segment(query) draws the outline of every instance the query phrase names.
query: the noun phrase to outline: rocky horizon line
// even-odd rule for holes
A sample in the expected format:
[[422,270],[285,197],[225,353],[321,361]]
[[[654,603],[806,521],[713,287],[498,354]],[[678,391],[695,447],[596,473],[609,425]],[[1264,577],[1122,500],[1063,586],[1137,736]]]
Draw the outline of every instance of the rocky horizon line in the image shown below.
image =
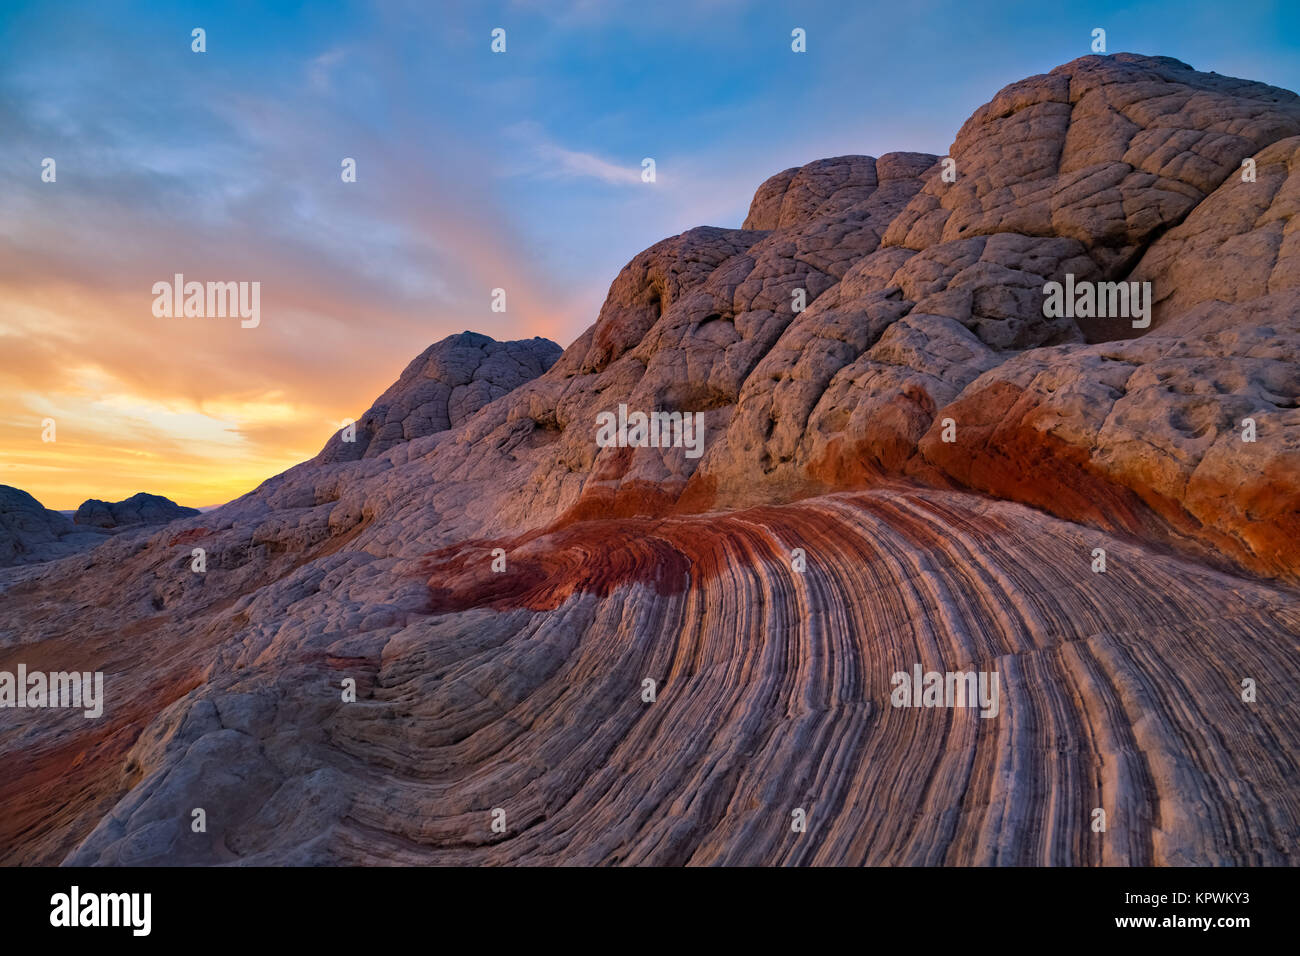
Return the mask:
[[[5,727],[0,753],[17,771],[0,785],[0,863],[89,865],[268,864],[1295,865],[1299,843],[1300,659],[1300,96],[1268,85],[1198,71],[1171,57],[1090,55],[1005,87],[963,124],[947,157],[909,152],[835,157],[780,171],[759,185],[741,228],[697,227],[651,245],[617,274],[595,322],[566,349],[540,337],[506,342],[466,330],[433,343],[319,453],[222,506],[1,577],[0,667],[77,655],[81,670],[106,673],[103,718],[27,710]],[[968,708],[931,678],[969,686],[990,706]],[[670,415],[691,416],[704,437],[697,455]],[[619,441],[600,440],[601,415],[618,412]]]

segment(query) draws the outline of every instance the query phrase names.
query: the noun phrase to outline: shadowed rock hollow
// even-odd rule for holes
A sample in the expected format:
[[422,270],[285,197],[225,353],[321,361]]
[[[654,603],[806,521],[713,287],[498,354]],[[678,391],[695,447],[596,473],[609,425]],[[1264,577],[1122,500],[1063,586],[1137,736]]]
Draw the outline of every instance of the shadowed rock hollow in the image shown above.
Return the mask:
[[[1299,843],[1300,417],[1300,99],[1285,90],[1197,71],[1172,59],[1123,55],[1084,58],[1008,87],[966,121],[951,149],[957,180],[945,182],[939,157],[914,153],[837,157],[779,173],[759,187],[742,229],[698,227],[643,251],[616,277],[595,324],[560,355],[545,341],[501,343],[465,332],[430,347],[358,422],[355,443],[335,436],[321,454],[218,510],[1,580],[0,667],[104,669],[108,702],[99,722],[56,710],[3,712],[0,857],[10,863],[1250,864],[1295,862]],[[1045,317],[1043,285],[1065,277],[1152,283],[1152,323]],[[702,413],[706,450],[597,447],[595,417],[618,406]],[[891,674],[924,669],[997,671],[1000,711],[891,707]],[[190,572],[192,548],[206,550],[207,573]],[[192,808],[206,809],[207,833],[190,831]],[[793,810],[806,811],[807,832],[791,831]]]

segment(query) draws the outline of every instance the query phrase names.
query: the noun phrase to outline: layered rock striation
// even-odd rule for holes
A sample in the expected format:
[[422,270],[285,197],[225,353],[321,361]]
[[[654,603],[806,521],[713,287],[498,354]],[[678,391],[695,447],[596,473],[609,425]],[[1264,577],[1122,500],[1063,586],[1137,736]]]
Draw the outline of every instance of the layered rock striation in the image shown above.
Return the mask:
[[[0,670],[21,662],[107,672],[108,704],[99,722],[57,711],[5,711],[0,753],[17,772],[0,782],[0,858],[9,863],[148,864],[195,863],[1295,864],[1299,844],[1300,418],[1299,227],[1300,97],[1265,85],[1199,72],[1173,59],[1122,54],[1085,58],[1004,89],[963,126],[947,158],[913,153],[831,158],[777,174],[759,187],[742,229],[698,227],[643,251],[616,277],[595,324],[568,348],[454,335],[420,356],[345,438],[225,507],[49,565],[40,576],[1,581]],[[597,444],[596,417],[619,406],[700,416],[705,451]],[[1150,283],[1150,321],[1044,314],[1045,287],[1069,281]],[[996,672],[998,711],[894,705],[897,673]],[[208,832],[191,832],[191,808],[206,808]],[[190,571],[192,548],[206,550],[207,572]]]

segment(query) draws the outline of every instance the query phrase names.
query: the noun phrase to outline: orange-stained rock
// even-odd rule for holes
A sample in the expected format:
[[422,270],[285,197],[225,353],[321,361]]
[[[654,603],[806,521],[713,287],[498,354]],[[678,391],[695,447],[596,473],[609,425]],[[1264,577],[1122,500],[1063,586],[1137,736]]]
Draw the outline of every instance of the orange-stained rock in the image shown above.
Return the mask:
[[[1300,282],[1296,266],[1300,99],[1290,92],[1195,70],[1170,58],[1122,55],[1084,58],[1003,89],[956,134],[954,183],[935,155],[843,156],[780,172],[759,187],[742,229],[699,227],[651,246],[616,276],[595,324],[559,356],[548,342],[499,343],[468,333],[433,344],[358,422],[358,443],[341,441],[224,507],[48,563],[0,570],[0,665],[105,670],[108,702],[99,722],[59,711],[0,711],[0,762],[16,774],[0,784],[0,862],[97,864],[870,864],[1253,865],[1298,863],[1300,722],[1290,689],[1300,683]],[[1044,316],[1043,286],[1064,278],[1151,282],[1152,323]],[[999,714],[892,706],[892,676],[913,668],[999,674]],[[619,408],[700,414],[703,450],[596,445],[596,416]],[[208,833],[189,830],[192,808],[208,811]],[[195,541],[206,550],[207,572],[190,570]],[[1089,827],[1096,807],[1109,815],[1104,838]],[[1240,181],[1242,159],[1256,159],[1257,181]],[[808,831],[791,831],[792,810],[806,810]],[[493,809],[506,810],[506,832],[490,829]]]

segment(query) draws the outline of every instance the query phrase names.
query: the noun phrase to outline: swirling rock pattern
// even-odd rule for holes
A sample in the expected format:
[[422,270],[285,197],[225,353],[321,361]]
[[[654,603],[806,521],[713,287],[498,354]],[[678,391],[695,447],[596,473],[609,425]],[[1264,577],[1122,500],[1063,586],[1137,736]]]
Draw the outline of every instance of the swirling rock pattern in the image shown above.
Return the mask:
[[[1300,609],[1300,333],[1294,238],[1300,98],[1156,57],[1084,57],[1005,89],[966,123],[953,146],[954,182],[934,155],[843,156],[780,173],[760,186],[742,229],[696,228],[641,252],[614,281],[596,323],[568,349],[455,336],[421,356],[343,441],[225,507],[43,567],[1,575],[0,664],[105,670],[109,698],[101,721],[57,711],[6,711],[0,753],[17,772],[0,781],[0,860],[31,863],[1154,864],[1294,864],[1300,840]],[[1044,316],[1043,285],[1066,276],[1151,282],[1155,301],[1151,326]],[[598,447],[595,416],[618,405],[701,414],[706,449]],[[921,669],[997,673],[999,709],[894,707],[892,676]],[[191,548],[207,551],[207,573],[189,572]],[[206,810],[206,832],[189,827],[195,807]]]

